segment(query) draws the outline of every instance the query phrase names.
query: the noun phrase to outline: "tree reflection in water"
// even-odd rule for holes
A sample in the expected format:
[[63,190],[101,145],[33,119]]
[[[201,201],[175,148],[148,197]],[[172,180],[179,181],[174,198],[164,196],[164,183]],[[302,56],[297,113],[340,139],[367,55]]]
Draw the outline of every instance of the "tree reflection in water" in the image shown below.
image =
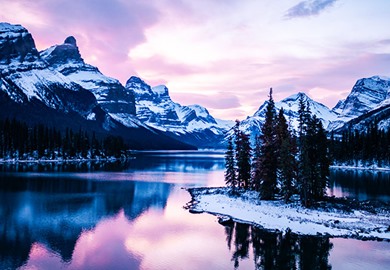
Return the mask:
[[[234,264],[234,268],[238,270],[240,261],[249,258],[250,246],[252,246],[255,269],[273,269],[296,269],[309,270],[318,269],[320,270],[331,269],[328,259],[333,245],[330,241],[328,237],[316,236],[301,236],[294,234],[289,231],[285,232],[271,232],[264,229],[246,224],[231,222],[233,223],[224,224],[226,236],[227,245],[232,254],[232,260]],[[232,247],[232,242],[235,245]]]

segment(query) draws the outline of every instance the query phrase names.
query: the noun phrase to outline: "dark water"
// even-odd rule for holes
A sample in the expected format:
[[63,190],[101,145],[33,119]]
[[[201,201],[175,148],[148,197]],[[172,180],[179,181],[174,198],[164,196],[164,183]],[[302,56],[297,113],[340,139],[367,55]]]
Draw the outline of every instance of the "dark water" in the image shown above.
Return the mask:
[[[222,153],[159,152],[142,154],[126,163],[30,164],[0,165],[0,269],[216,269],[390,269],[390,243],[373,241],[305,236],[291,234],[271,233],[255,227],[238,223],[221,226],[215,217],[207,214],[191,214],[182,207],[191,199],[183,187],[223,185],[224,158]],[[389,173],[368,174],[337,170],[332,172],[332,183],[329,193],[339,196],[347,196],[363,199],[376,199],[389,200],[390,194]]]

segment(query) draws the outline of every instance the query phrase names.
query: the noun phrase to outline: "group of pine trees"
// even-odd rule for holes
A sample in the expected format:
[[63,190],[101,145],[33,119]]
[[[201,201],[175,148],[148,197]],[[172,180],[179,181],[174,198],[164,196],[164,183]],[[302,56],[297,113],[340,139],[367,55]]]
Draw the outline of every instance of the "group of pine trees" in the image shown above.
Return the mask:
[[273,199],[277,196],[283,198],[287,202],[293,194],[299,194],[303,204],[309,206],[313,201],[321,199],[325,195],[328,179],[330,162],[326,134],[321,122],[316,116],[311,114],[309,105],[305,103],[303,94],[299,98],[299,116],[298,135],[294,134],[285,117],[282,108],[277,115],[271,88],[265,116],[265,122],[261,129],[261,135],[256,138],[256,142],[252,150],[248,135],[240,130],[240,122],[236,121],[232,138],[229,140],[225,158],[226,163],[225,180],[227,186],[231,187],[233,192],[238,189],[259,191],[262,199]]
[[41,159],[39,158],[54,159],[91,158],[112,157],[110,156],[120,157],[124,152],[126,146],[122,138],[114,136],[107,136],[103,138],[98,138],[93,132],[91,136],[88,132],[81,130],[76,132],[68,128],[64,131],[60,131],[53,127],[48,127],[40,124],[29,126],[26,123],[15,120],[6,119],[0,121],[0,158],[9,159]]
[[385,131],[378,128],[378,125],[375,121],[369,125],[366,132],[360,132],[356,130],[347,130],[343,132],[341,138],[336,138],[332,133],[331,137],[330,148],[330,153],[335,164],[342,164],[358,166],[363,166],[378,165],[379,167],[384,166],[390,166],[390,130]]

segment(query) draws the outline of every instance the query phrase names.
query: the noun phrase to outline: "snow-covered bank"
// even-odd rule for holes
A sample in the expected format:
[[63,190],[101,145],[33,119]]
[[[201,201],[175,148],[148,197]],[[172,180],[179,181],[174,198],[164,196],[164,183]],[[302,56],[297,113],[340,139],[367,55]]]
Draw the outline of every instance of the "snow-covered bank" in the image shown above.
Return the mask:
[[336,237],[347,237],[363,239],[382,239],[390,241],[390,209],[387,207],[369,208],[351,208],[347,209],[337,204],[332,205],[328,203],[314,209],[302,207],[298,201],[286,204],[281,201],[259,201],[258,193],[251,191],[241,192],[239,196],[232,196],[227,188],[192,188],[188,190],[192,197],[192,201],[188,205],[189,210],[193,213],[200,213],[205,212],[224,218],[229,217],[235,221],[260,226],[266,229],[273,230],[285,231],[289,228],[293,233],[305,235],[326,235]]
[[331,169],[335,169],[352,170],[362,170],[379,171],[383,171],[390,172],[390,167],[381,167],[377,165],[366,166],[362,166],[342,165],[334,165],[330,166]]
[[43,158],[39,159],[0,159],[0,164],[5,164],[24,163],[64,163],[85,162],[109,162],[122,161],[130,159],[134,159],[136,157],[123,157],[119,158],[113,157],[103,157],[99,158],[70,158],[64,159],[60,158],[52,159],[47,159]]

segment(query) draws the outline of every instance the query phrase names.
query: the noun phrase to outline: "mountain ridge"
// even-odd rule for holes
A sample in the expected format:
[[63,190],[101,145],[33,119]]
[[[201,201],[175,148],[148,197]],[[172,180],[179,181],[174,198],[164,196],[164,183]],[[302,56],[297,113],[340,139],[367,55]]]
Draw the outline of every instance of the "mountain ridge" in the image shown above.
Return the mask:
[[[78,48],[76,39],[72,36],[67,37],[62,44],[52,46],[38,53],[33,37],[24,26],[0,23],[0,91],[3,105],[2,116],[18,116],[18,112],[11,107],[14,102],[21,111],[19,116],[24,119],[49,119],[48,115],[43,115],[40,110],[48,113],[47,107],[57,119],[64,119],[60,122],[76,125],[70,120],[63,120],[71,114],[79,125],[93,126],[100,132],[112,132],[123,135],[131,141],[135,130],[139,131],[147,137],[166,137],[165,142],[168,146],[169,138],[173,138],[172,144],[185,148],[194,145],[201,148],[223,148],[226,142],[225,137],[235,122],[214,118],[205,107],[198,105],[182,105],[172,100],[169,94],[169,90],[165,85],[151,86],[140,78],[131,75],[124,87],[117,79],[106,76],[100,72],[98,68],[85,62]],[[293,128],[297,126],[298,97],[303,96],[305,102],[310,105],[311,111],[321,120],[328,131],[340,132],[346,129],[364,130],[367,123],[371,121],[377,121],[380,128],[389,129],[387,109],[390,102],[390,78],[383,76],[373,76],[357,80],[350,93],[345,99],[340,101],[331,109],[300,92],[275,103],[277,110],[283,107],[287,119]],[[259,134],[264,120],[266,100],[254,114],[241,121],[243,130],[251,134],[252,139]],[[26,110],[28,103],[33,107]],[[143,148],[149,143],[143,142]],[[153,148],[159,145],[155,141]]]
[[[61,130],[67,125],[73,128],[87,127],[92,131],[108,135],[121,135],[132,149],[196,149],[192,146],[176,140],[167,136],[158,130],[135,124],[131,127],[127,127],[116,120],[107,112],[110,108],[110,102],[104,103],[105,99],[98,100],[93,92],[85,88],[87,82],[82,80],[72,80],[71,76],[75,72],[60,72],[56,69],[65,63],[72,67],[86,65],[79,54],[75,39],[68,37],[63,45],[64,50],[59,49],[56,53],[62,54],[66,57],[61,59],[60,55],[53,55],[57,47],[52,48],[41,56],[35,47],[35,43],[30,33],[20,25],[12,25],[8,23],[0,23],[0,101],[3,106],[0,109],[0,117],[4,119],[8,117],[22,120],[29,124],[44,124],[49,123]],[[135,118],[135,107],[128,104],[122,109]],[[103,80],[107,78],[91,66],[86,66],[91,69]],[[72,62],[67,59],[70,51]],[[50,54],[57,57],[48,58]],[[112,78],[114,83],[120,82]],[[120,98],[112,99],[119,102]],[[95,86],[95,80],[91,85]],[[97,80],[98,84],[103,81]],[[123,92],[126,91],[122,85]]]

